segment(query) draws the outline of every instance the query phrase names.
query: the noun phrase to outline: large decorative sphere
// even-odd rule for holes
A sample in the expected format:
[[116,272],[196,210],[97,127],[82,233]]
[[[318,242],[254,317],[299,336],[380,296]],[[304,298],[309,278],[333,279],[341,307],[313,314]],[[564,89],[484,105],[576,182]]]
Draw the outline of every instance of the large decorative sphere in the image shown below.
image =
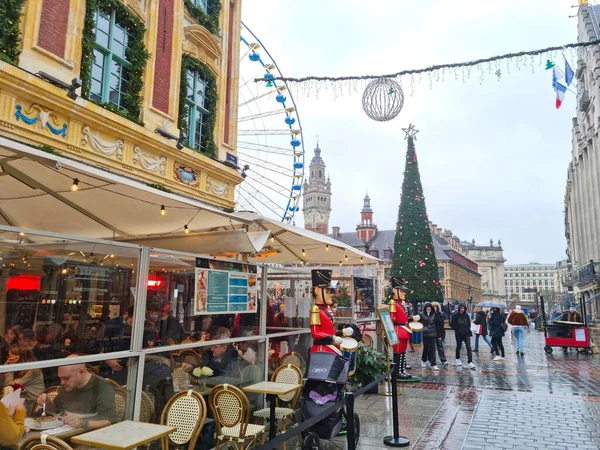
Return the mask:
[[362,100],[364,112],[372,119],[378,121],[388,121],[394,119],[400,112],[403,106],[404,100],[403,92],[399,84],[393,80],[388,78],[380,78],[372,81],[365,89]]

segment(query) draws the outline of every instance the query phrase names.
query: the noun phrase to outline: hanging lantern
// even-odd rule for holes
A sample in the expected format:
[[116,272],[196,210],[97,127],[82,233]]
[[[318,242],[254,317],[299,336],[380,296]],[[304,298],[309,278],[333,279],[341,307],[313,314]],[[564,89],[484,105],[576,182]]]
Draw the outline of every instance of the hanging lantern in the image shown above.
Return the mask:
[[399,84],[393,80],[388,78],[380,78],[372,81],[366,88],[364,92],[362,101],[364,111],[371,119],[382,122],[394,119],[400,112],[403,106],[404,100],[403,92]]

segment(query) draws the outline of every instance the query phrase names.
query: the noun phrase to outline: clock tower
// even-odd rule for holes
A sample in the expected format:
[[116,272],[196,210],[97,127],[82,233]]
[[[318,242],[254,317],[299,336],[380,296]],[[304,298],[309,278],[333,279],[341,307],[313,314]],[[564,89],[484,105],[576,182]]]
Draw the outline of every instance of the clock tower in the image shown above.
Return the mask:
[[326,167],[321,155],[321,151],[317,142],[317,146],[314,151],[314,156],[310,163],[309,170],[309,178],[308,183],[305,178],[303,189],[303,210],[305,229],[313,231],[322,234],[328,234],[328,226],[331,209],[331,183],[325,172]]

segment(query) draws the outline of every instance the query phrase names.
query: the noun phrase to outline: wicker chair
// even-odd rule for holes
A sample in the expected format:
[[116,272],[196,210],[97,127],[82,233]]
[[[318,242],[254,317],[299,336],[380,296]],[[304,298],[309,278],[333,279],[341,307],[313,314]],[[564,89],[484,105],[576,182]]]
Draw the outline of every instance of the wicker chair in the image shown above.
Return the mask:
[[188,336],[187,337],[183,339],[180,343],[181,344],[188,344],[197,342],[192,338],[193,337]]
[[120,388],[119,389],[115,388],[115,404],[116,422],[120,422],[124,420],[126,411],[126,401],[127,395],[126,391]]
[[140,415],[139,422],[152,423],[155,416],[155,405],[154,401],[149,394],[142,390],[141,395],[141,402]]
[[175,368],[172,373],[172,378],[174,389],[176,385],[180,389],[187,383],[188,388],[191,381],[190,374],[182,368]]
[[[286,431],[286,421],[293,419],[292,424],[298,423],[298,419],[296,413],[296,406],[300,393],[300,389],[284,395],[277,396],[276,404],[275,417],[277,421],[281,420],[281,429],[283,433]],[[302,374],[299,368],[291,364],[280,366],[275,372],[272,377],[273,382],[296,384],[302,384]],[[255,412],[253,416],[268,421],[270,418],[270,408],[265,408]],[[279,402],[289,403],[289,407],[281,407]],[[302,447],[301,434],[298,435],[300,447]],[[286,443],[283,443],[283,449],[286,450]]]
[[105,382],[106,381],[116,390],[122,389],[122,386],[120,385],[115,381],[109,378],[105,378]]
[[89,372],[94,374],[97,375],[100,373],[99,366],[95,366],[90,364],[86,364],[86,367]]
[[280,357],[280,365],[283,366],[290,364],[294,365],[299,368],[302,369],[304,366],[304,360],[300,354],[294,352],[290,352]]
[[373,346],[373,340],[371,336],[365,333],[362,336],[362,342],[367,346]]
[[249,423],[250,415],[250,407],[248,399],[240,389],[234,386],[227,384],[222,384],[214,387],[209,397],[209,404],[215,418],[217,434],[216,450],[219,450],[224,440],[227,441],[227,445],[233,444],[237,446],[239,450],[243,450],[256,445],[257,440],[264,444],[265,426]]
[[180,359],[182,363],[186,363],[196,367],[200,366],[202,362],[202,356],[196,352],[192,350],[183,350],[180,354],[179,360]]
[[19,445],[18,449],[21,450],[73,450],[72,447],[60,439],[55,437],[41,434],[41,436],[37,436],[31,437],[27,439]]
[[161,425],[166,425],[176,427],[175,431],[162,439],[162,448],[167,450],[170,443],[180,446],[189,443],[187,449],[194,449],[200,432],[206,420],[207,411],[206,404],[202,396],[198,393],[191,390],[187,390],[177,394],[169,400],[164,409],[161,416]]
[[[47,403],[52,403],[58,394],[60,386],[56,386],[45,389],[42,393],[45,393],[47,396]],[[29,416],[32,417],[37,416],[42,409],[43,408],[39,406],[34,402],[29,412]]]

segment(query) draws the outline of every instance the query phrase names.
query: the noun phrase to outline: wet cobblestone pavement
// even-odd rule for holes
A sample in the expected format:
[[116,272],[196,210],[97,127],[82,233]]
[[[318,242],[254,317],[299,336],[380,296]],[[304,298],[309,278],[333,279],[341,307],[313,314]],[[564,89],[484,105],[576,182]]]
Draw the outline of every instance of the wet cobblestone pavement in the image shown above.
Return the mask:
[[[493,361],[487,345],[483,342],[479,353],[474,353],[475,370],[466,369],[466,349],[462,351],[463,368],[457,369],[454,356],[455,343],[451,332],[445,345],[449,366],[437,372],[421,368],[419,351],[407,354],[412,374],[422,377],[423,383],[398,385],[404,395],[399,398],[400,422],[400,434],[412,440],[409,448],[422,450],[443,449],[451,450],[500,449],[600,449],[600,356],[580,354],[573,350],[565,354],[559,348],[551,355],[544,354],[544,334],[532,330],[526,334],[525,357],[518,357],[508,337],[503,340],[507,358],[503,361]],[[356,400],[356,410],[361,419],[361,436],[357,450],[389,448],[383,445],[383,436],[392,435],[391,398],[378,395],[366,395]],[[347,449],[344,438],[338,437],[328,441],[322,441],[322,450]]]

